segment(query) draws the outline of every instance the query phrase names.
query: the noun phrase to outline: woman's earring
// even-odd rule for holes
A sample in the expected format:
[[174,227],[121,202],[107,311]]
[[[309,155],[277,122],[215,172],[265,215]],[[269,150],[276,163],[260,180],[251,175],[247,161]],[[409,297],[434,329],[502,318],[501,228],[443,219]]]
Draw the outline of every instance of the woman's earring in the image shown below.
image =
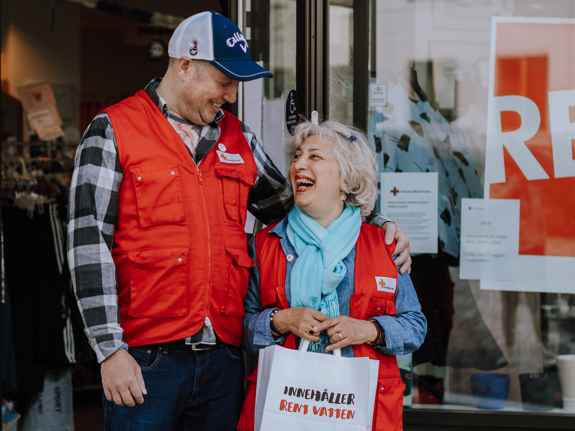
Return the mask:
[[346,196],[347,195],[343,194],[341,199],[344,204],[346,201]]

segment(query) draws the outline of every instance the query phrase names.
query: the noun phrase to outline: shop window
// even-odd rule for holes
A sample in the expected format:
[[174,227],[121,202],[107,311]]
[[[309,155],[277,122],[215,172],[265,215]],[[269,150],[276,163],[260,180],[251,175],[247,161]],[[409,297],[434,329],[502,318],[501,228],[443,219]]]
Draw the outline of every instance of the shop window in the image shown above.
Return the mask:
[[[575,252],[575,238],[571,224],[573,209],[571,191],[575,189],[575,173],[569,174],[574,154],[572,128],[575,99],[574,58],[575,12],[572,2],[503,1],[468,2],[453,0],[415,1],[375,1],[370,2],[370,50],[367,119],[367,133],[376,151],[381,173],[438,173],[438,244],[436,253],[416,252],[411,276],[428,322],[428,335],[422,347],[412,355],[413,391],[405,396],[405,407],[417,412],[446,412],[434,424],[457,424],[453,411],[498,413],[523,412],[533,418],[542,411],[557,416],[542,426],[561,428],[575,407],[571,399],[573,383],[564,379],[566,364],[575,353],[575,285],[569,275]],[[462,271],[462,223],[467,215],[462,205],[463,199],[520,200],[519,218],[512,224],[519,227],[518,251],[519,274],[516,282],[470,279]],[[493,144],[493,140],[523,132],[527,126],[535,130],[518,143],[522,157],[509,141]],[[495,112],[494,99],[511,96],[510,107]],[[416,222],[404,224],[408,236],[417,236]],[[501,152],[501,168],[494,169],[493,150]],[[530,258],[537,282],[525,278]],[[386,97],[374,102],[374,84]],[[497,136],[492,133],[495,117],[501,128]],[[389,186],[381,180],[381,196]],[[495,418],[490,424],[503,424],[505,420]]]

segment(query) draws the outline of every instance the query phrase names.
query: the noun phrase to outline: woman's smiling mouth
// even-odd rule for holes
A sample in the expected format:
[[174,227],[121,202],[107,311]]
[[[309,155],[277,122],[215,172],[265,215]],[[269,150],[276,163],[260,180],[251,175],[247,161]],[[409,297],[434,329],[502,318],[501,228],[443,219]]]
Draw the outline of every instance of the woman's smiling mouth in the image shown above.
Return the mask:
[[314,181],[309,178],[304,176],[296,175],[295,180],[296,178],[296,183],[297,187],[296,191],[299,192],[304,192],[308,190],[310,188],[315,185],[315,181]]

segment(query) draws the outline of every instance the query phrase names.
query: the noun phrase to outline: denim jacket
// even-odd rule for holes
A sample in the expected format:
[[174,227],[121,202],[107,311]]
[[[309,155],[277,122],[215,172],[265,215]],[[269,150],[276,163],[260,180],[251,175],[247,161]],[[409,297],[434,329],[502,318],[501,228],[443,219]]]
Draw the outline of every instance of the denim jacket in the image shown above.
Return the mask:
[[[385,353],[392,355],[398,355],[410,353],[418,349],[423,342],[428,326],[409,275],[398,273],[398,286],[395,301],[397,315],[389,315],[374,317],[384,330],[385,336],[385,347],[377,347]],[[250,271],[250,275],[248,291],[244,301],[244,307],[246,314],[244,320],[243,349],[254,354],[260,349],[275,344],[282,344],[285,340],[285,336],[276,340],[272,337],[270,327],[270,316],[274,309],[263,309],[260,297],[259,270],[256,263]],[[345,277],[336,289],[339,300],[340,314],[349,316],[351,297],[354,291],[355,246],[343,261],[347,271]],[[297,259],[297,254],[294,247],[290,242],[287,236],[288,219],[286,218],[269,231],[277,234],[280,238],[281,247],[286,256],[290,254],[294,256],[292,262],[287,261],[285,289],[287,301],[291,303],[291,271]],[[255,240],[253,237],[249,243],[249,251],[251,259],[256,260]],[[342,356],[353,357],[354,353],[352,346],[347,346],[341,349]]]

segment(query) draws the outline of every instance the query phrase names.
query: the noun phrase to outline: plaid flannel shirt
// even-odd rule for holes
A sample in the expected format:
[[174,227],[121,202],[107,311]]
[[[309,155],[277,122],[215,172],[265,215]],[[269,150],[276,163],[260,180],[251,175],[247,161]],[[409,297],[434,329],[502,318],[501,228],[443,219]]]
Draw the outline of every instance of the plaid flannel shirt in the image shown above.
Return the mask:
[[[119,161],[115,136],[111,121],[104,112],[95,117],[84,134],[77,150],[70,192],[68,234],[68,260],[77,301],[85,326],[85,332],[100,363],[120,348],[127,348],[121,323],[118,302],[118,283],[115,265],[111,254],[115,226],[118,220],[119,210],[118,194],[123,178],[123,171]],[[290,184],[263,150],[254,133],[242,122],[242,131],[252,150],[258,171],[257,177],[248,197],[248,210],[263,223],[269,225],[286,217],[293,205],[293,194]],[[215,144],[220,134],[218,123],[224,115],[221,110],[215,120],[207,126],[194,128],[200,137],[194,160],[199,165],[202,159]],[[169,115],[168,106],[155,90],[162,78],[155,78],[144,89],[168,121]],[[208,322],[198,334],[190,334],[189,342],[197,343],[213,338],[213,331]],[[381,226],[388,220],[373,212],[367,219],[369,223]]]

